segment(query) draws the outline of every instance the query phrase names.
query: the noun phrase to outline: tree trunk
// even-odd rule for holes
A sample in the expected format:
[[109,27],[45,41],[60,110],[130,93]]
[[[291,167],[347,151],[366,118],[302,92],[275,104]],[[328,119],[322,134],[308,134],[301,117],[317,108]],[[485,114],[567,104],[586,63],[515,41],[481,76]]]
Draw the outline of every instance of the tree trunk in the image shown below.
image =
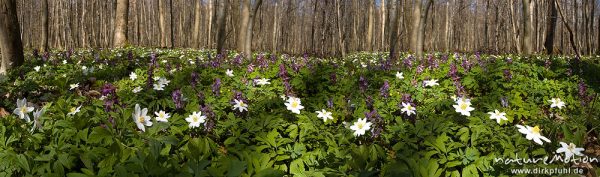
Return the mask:
[[403,7],[400,7],[400,1],[396,0],[396,2],[391,2],[389,11],[390,15],[389,17],[391,27],[390,30],[390,36],[389,43],[390,49],[390,54],[389,54],[391,59],[395,59],[396,55],[396,50],[398,38],[397,36],[399,25],[399,21],[401,16],[399,10]]
[[368,23],[366,39],[366,47],[368,51],[373,51],[372,43],[374,19],[374,6],[375,2],[373,0],[369,0],[368,6]]
[[244,55],[250,56],[250,54],[245,52],[245,42],[248,25],[250,16],[250,12],[251,0],[243,0],[242,2],[241,0],[242,6],[242,10],[241,10],[238,33],[237,40],[237,50],[243,54]]
[[510,13],[512,25],[513,33],[514,34],[513,37],[514,42],[517,49],[517,52],[520,53],[522,49],[521,46],[521,44],[519,38],[519,34],[516,27],[517,23],[515,19],[514,10],[514,4],[513,0],[510,0]]
[[383,51],[385,50],[385,34],[386,18],[387,14],[386,13],[386,0],[381,0],[381,8],[380,6],[381,12],[381,46],[380,50]]
[[247,54],[250,59],[252,56],[252,38],[253,26],[256,15],[256,14],[262,3],[262,0],[256,0],[255,4],[252,8],[252,12],[251,12],[248,20],[248,24],[246,30],[246,35],[244,41],[245,43],[243,52]]
[[549,19],[547,23],[545,40],[544,45],[545,50],[546,54],[553,54],[553,49],[554,39],[556,27],[557,15],[557,11],[556,6],[554,2],[556,0],[549,0],[549,3],[550,7],[548,10],[548,17]]
[[128,26],[127,28],[128,19],[129,1],[127,0],[117,0],[115,27],[114,30],[114,40],[113,38],[114,47],[124,47],[127,43],[127,34]]
[[160,38],[160,47],[164,48],[167,47],[167,38],[165,15],[165,8],[166,8],[164,3],[163,0],[158,0],[159,16],[159,20]]
[[194,47],[199,48],[201,43],[200,42],[199,35],[200,35],[201,17],[201,2],[200,0],[196,0],[195,6],[194,19],[194,28],[192,37],[193,41]]
[[16,0],[0,0],[0,49],[2,53],[2,59],[0,65],[0,75],[4,75],[10,69],[22,65],[24,62],[23,49],[22,42],[20,36],[20,32],[19,25],[16,8]]
[[344,41],[342,28],[343,28],[341,21],[342,21],[341,6],[341,2],[335,1],[336,4],[335,9],[336,7],[337,20],[336,18],[337,23],[338,33],[338,43],[342,57],[342,58],[346,56],[346,49]]
[[425,23],[426,22],[429,9],[432,3],[432,0],[419,0],[414,4],[413,19],[413,27],[412,31],[411,40],[412,52],[418,57],[422,57],[423,49],[424,45]]
[[525,54],[532,54],[533,50],[532,46],[532,42],[531,38],[533,31],[531,23],[532,19],[531,20],[530,12],[531,0],[522,0],[523,5],[522,6],[522,11],[523,9],[522,16],[522,20],[523,36],[522,47],[524,55]]
[[557,1],[555,1],[556,7],[559,12],[560,16],[561,16],[561,20],[569,33],[569,38],[571,46],[574,52],[579,59],[580,57],[579,51],[578,49],[575,40],[573,31],[566,21],[565,20],[565,16],[564,16],[562,11],[560,7],[560,3]]
[[225,18],[227,13],[226,6],[226,1],[228,0],[216,0],[214,1],[218,1],[218,7],[216,17],[217,34],[217,53],[219,53],[223,52],[225,41],[225,36],[226,38],[225,32],[226,22],[226,18]]
[[49,15],[48,10],[48,0],[42,0],[41,3],[42,3],[41,12],[42,17],[41,18],[42,24],[41,29],[42,27],[41,38],[41,42],[39,50],[42,52],[44,51],[48,51],[48,19]]

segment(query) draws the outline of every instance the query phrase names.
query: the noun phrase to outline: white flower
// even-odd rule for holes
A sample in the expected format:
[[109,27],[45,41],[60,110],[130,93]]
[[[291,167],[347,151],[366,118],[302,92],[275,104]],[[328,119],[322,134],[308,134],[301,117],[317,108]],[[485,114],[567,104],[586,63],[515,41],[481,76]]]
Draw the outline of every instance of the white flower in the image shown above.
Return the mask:
[[26,98],[20,99],[22,100],[17,99],[17,107],[13,112],[13,113],[18,115],[21,119],[25,119],[28,122],[30,122],[30,119],[28,113],[32,112],[34,109],[34,107],[27,107],[27,102]]
[[318,113],[317,117],[320,118],[322,118],[324,122],[327,122],[328,119],[333,120],[332,113],[327,111],[324,109],[320,110],[322,111],[316,111],[317,115]]
[[571,143],[567,145],[565,142],[560,142],[560,143],[562,147],[556,150],[556,153],[565,153],[565,159],[569,159],[575,155],[580,156],[584,156],[581,152],[585,150],[584,148],[577,148],[575,144]]
[[136,124],[137,128],[145,132],[145,126],[152,126],[153,124],[151,121],[151,117],[147,115],[148,110],[147,108],[141,109],[140,108],[139,104],[136,104],[135,107],[134,113],[132,113],[132,116]]
[[283,94],[279,96],[281,97],[280,98],[285,101],[286,101],[286,96],[287,95]]
[[189,117],[185,119],[186,121],[190,123],[189,126],[190,128],[199,127],[200,125],[200,124],[205,122],[206,116],[202,116],[201,113],[202,112],[193,112]]
[[154,76],[153,79],[155,81],[157,81],[162,77],[158,76]]
[[160,84],[156,83],[154,84],[153,85],[153,89],[156,90],[164,90],[165,85]]
[[137,93],[143,90],[142,89],[142,88],[138,86],[139,87],[134,88],[132,91],[133,93]]
[[364,135],[367,130],[369,130],[372,123],[368,122],[367,122],[366,118],[361,119],[359,118],[357,122],[353,123],[355,124],[351,126],[350,129],[354,130],[354,135],[357,136]]
[[104,95],[100,97],[99,100],[103,100],[106,99],[106,95],[105,97]]
[[170,118],[170,115],[164,111],[161,110],[161,111],[153,113],[157,116],[156,119],[157,121],[162,122],[168,122],[168,118]]
[[34,112],[33,115],[33,123],[32,127],[30,131],[33,131],[37,126],[37,128],[41,128],[41,123],[40,119],[43,114],[46,111],[43,109],[39,109],[39,110]]
[[163,85],[167,85],[171,82],[170,81],[163,77],[161,77],[158,81],[159,84]]
[[239,109],[238,110],[241,112],[245,111],[243,110],[247,111],[248,109],[247,110],[248,105],[243,102],[243,100],[239,100],[235,99],[234,101],[235,103],[233,107],[233,110]]
[[271,79],[261,78],[263,79],[258,79],[255,81],[257,85],[266,85],[270,84],[269,80]]
[[289,97],[289,98],[285,104],[286,105],[288,110],[292,111],[293,113],[300,114],[300,109],[301,109],[305,108],[301,105],[301,100],[298,98],[293,97]]
[[79,83],[74,83],[76,84],[70,84],[70,89],[68,90],[72,90],[75,89],[79,87]]
[[67,64],[67,61],[65,60],[62,61],[63,64]]
[[226,74],[226,75],[230,77],[234,77],[233,71],[229,69],[227,69]]
[[137,74],[135,72],[131,72],[129,76],[129,77],[132,81],[137,79]]
[[426,87],[432,87],[440,84],[437,83],[438,80],[434,79],[430,79],[432,80],[428,80],[424,81],[425,88]]
[[85,70],[83,71],[87,70],[87,66],[82,66],[82,70]]
[[497,110],[493,111],[495,112],[488,112],[489,115],[490,113],[490,119],[496,119],[498,124],[499,122],[500,124],[501,120],[508,120],[505,115],[507,114],[504,112],[500,112]]
[[76,114],[76,113],[80,112],[80,110],[81,106],[77,107],[72,107],[67,115],[71,115],[71,116]]
[[543,145],[543,142],[540,140],[543,140],[547,142],[552,142],[547,138],[545,137],[540,134],[541,128],[540,130],[539,126],[532,127],[528,126],[516,125],[517,128],[519,128],[518,131],[526,135],[526,139],[531,140],[541,145]]
[[406,103],[402,102],[403,109],[402,107],[401,112],[403,113],[407,112],[406,113],[409,117],[412,114],[416,114],[415,112],[416,108],[411,105],[410,103]]
[[402,72],[398,72],[394,75],[399,79],[403,79],[404,77],[403,78],[403,73]]
[[472,107],[470,107],[471,103],[470,104],[470,99],[461,98],[456,101],[457,104],[452,106],[455,108],[456,112],[461,113],[461,114],[466,116],[470,116],[470,111],[472,111],[475,109]]
[[169,61],[165,60],[160,61],[163,63],[167,63]]
[[552,100],[547,100],[550,101],[552,103],[551,106],[551,108],[558,107],[560,109],[565,106],[565,103],[563,101],[562,102],[560,98],[552,98]]
[[36,66],[35,68],[34,66],[34,70],[37,72],[40,72],[38,71],[42,68],[40,66]]

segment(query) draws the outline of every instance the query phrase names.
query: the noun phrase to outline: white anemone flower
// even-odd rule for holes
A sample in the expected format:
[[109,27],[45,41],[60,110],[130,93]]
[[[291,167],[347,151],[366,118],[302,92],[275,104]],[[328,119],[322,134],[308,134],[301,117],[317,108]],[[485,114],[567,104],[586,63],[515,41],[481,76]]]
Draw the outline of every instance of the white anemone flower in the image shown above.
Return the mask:
[[454,106],[456,112],[461,113],[461,115],[470,116],[470,112],[474,110],[474,109],[471,105],[470,99],[462,98],[461,98],[456,101],[456,105],[453,105],[453,108]]
[[74,83],[76,84],[70,84],[70,89],[68,90],[72,90],[75,89],[79,87],[79,83]]
[[229,69],[227,69],[226,74],[228,77],[234,77],[233,71]]
[[34,131],[36,128],[41,129],[42,127],[40,119],[45,111],[44,109],[40,109],[36,111],[34,111],[33,116],[33,123],[32,127],[30,131]]
[[503,120],[509,120],[506,117],[506,113],[504,112],[500,112],[497,110],[493,111],[495,112],[488,112],[489,115],[490,113],[490,119],[494,119],[499,123]]
[[354,131],[354,135],[357,136],[364,135],[367,130],[369,130],[372,123],[368,122],[367,122],[366,118],[360,119],[360,118],[349,128],[352,129]]
[[423,81],[424,82],[424,86],[427,87],[432,87],[440,84],[437,83],[438,80],[434,79],[429,80]]
[[409,117],[412,114],[416,114],[415,112],[416,108],[411,105],[410,103],[406,103],[402,102],[403,109],[402,107],[401,111],[402,113],[406,113]]
[[40,72],[38,71],[42,68],[40,66],[36,66],[35,68],[34,66],[34,70],[37,72]]
[[243,100],[241,100],[235,99],[234,101],[235,103],[233,107],[233,110],[239,109],[238,110],[241,112],[249,110],[247,109],[248,105],[243,102]]
[[271,79],[262,78],[260,79],[258,79],[255,81],[257,85],[265,85],[272,84],[268,81]]
[[137,93],[141,91],[142,91],[142,87],[138,87],[140,86],[137,87],[132,90],[133,93]]
[[518,131],[526,135],[526,139],[531,140],[538,144],[543,145],[542,139],[543,140],[547,142],[551,142],[549,139],[541,135],[541,130],[539,127],[539,126],[532,127],[528,126],[516,125],[517,128],[519,128]]
[[153,84],[153,89],[156,90],[164,90],[165,85],[160,84],[156,83]]
[[20,117],[18,118],[24,119],[28,122],[30,122],[30,119],[28,113],[32,112],[34,109],[34,107],[27,107],[27,102],[26,98],[22,98],[24,99],[17,99],[17,107],[13,112],[13,113],[18,115]]
[[284,104],[286,105],[288,110],[292,111],[293,113],[300,114],[300,110],[304,108],[301,104],[301,100],[299,98],[293,97],[289,97],[286,103]]
[[561,99],[559,98],[552,98],[551,100],[547,100],[551,102],[551,108],[558,107],[560,109],[565,106],[565,102],[561,101]]
[[160,122],[168,122],[168,120],[171,116],[167,113],[166,112],[161,110],[161,111],[153,113],[157,116],[155,119]]
[[137,74],[135,72],[131,72],[129,76],[129,78],[133,81],[137,79]]
[[402,72],[398,72],[394,75],[399,79],[403,79],[404,77],[403,78],[403,73]]
[[68,115],[72,116],[79,112],[80,112],[80,108],[83,106],[79,106],[77,107],[72,107],[67,114]]
[[200,124],[205,122],[206,116],[202,116],[201,113],[202,112],[193,112],[189,117],[185,119],[186,121],[190,123],[189,126],[190,128],[199,127],[200,125]]
[[145,132],[145,127],[148,126],[152,126],[153,124],[151,121],[151,117],[147,115],[148,111],[148,109],[147,108],[141,109],[138,103],[137,105],[136,103],[134,113],[132,113],[132,116],[136,124],[137,128]]
[[582,148],[577,148],[575,144],[571,143],[567,145],[565,142],[560,142],[560,143],[562,147],[556,150],[556,153],[565,153],[565,159],[569,159],[575,155],[579,156],[583,156],[585,155],[581,153],[586,149]]
[[327,122],[328,119],[333,120],[332,113],[327,111],[324,109],[320,110],[322,111],[316,111],[317,115],[318,113],[317,117],[320,118],[322,118],[324,122]]

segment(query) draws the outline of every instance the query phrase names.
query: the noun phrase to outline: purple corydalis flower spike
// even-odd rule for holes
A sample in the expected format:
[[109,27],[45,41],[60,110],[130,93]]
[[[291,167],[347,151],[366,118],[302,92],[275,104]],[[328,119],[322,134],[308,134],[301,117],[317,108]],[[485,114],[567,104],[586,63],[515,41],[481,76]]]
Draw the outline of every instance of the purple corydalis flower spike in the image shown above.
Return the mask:
[[503,72],[506,80],[508,81],[512,80],[512,76],[513,77],[510,70],[508,69],[504,69]]
[[192,71],[190,84],[193,88],[197,88],[196,87],[198,83],[199,76],[197,72],[194,71],[193,73]]
[[171,95],[172,97],[173,102],[174,102],[176,110],[177,109],[182,109],[183,107],[182,93],[181,93],[180,89],[177,89],[173,91]]
[[220,96],[220,88],[221,82],[220,78],[217,78],[216,77],[215,82],[212,87],[212,91],[216,96]]
[[327,107],[331,109],[332,109],[334,105],[333,104],[333,99],[331,98],[330,97],[327,101]]
[[389,88],[390,86],[387,80],[385,80],[383,85],[380,90],[380,95],[385,98],[388,98],[389,96]]
[[367,80],[361,75],[359,78],[359,87],[360,91],[364,93],[366,90],[368,86]]
[[504,97],[501,97],[501,103],[502,107],[506,107],[505,108],[509,106],[508,98],[506,96],[502,96]]

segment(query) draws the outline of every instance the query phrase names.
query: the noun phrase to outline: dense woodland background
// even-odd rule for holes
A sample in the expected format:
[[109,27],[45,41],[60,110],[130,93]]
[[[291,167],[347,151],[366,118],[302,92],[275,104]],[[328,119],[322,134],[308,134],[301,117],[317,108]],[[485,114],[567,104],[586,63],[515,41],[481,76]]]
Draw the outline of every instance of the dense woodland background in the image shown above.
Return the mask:
[[[553,48],[553,53],[574,54],[575,48],[582,54],[600,53],[600,23],[599,0],[555,0],[525,0],[322,0],[15,0],[21,38],[25,49],[39,49],[102,48],[114,46],[118,3],[125,3],[126,39],[127,43],[134,46],[189,48],[217,48],[220,23],[219,18],[221,7],[224,19],[223,48],[245,51],[245,46],[257,51],[272,51],[295,54],[310,53],[325,55],[342,55],[357,51],[406,51],[420,52],[415,46],[422,46],[424,51],[461,51],[468,52],[481,51],[489,53],[541,53],[548,52],[547,48]],[[570,43],[569,27],[573,33],[573,43]]]

